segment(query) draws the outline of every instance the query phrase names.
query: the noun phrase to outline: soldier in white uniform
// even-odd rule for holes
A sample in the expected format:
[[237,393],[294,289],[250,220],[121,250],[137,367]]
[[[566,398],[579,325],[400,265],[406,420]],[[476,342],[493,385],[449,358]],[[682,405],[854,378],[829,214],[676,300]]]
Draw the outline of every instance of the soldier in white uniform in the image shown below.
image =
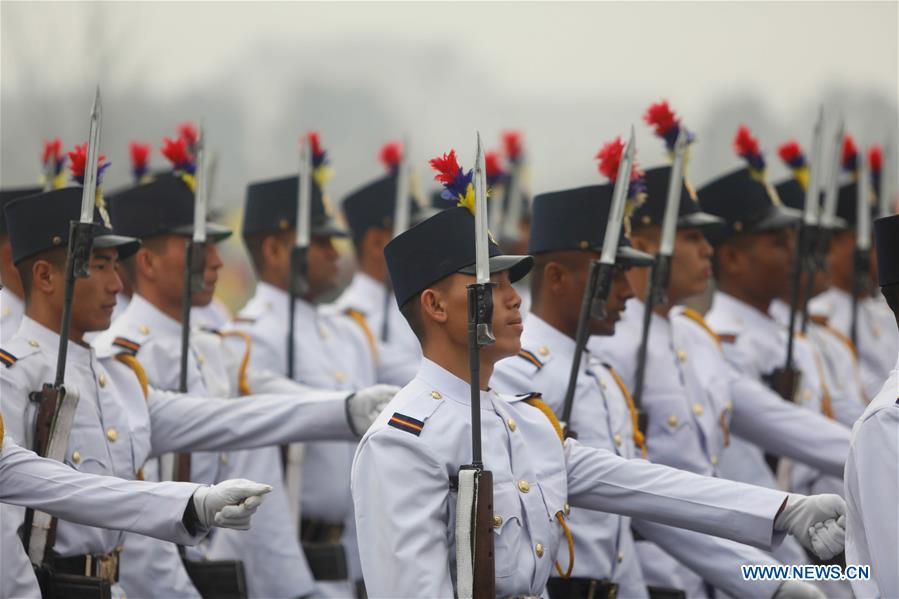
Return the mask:
[[[845,473],[845,494],[847,502],[847,521],[846,558],[847,564],[866,564],[871,566],[871,581],[851,581],[856,597],[899,597],[899,507],[899,395],[899,355],[897,362],[880,391],[870,403],[852,431],[852,443]],[[899,214],[877,219],[874,223],[878,275],[881,291],[894,316],[895,323],[899,328]],[[895,329],[884,334],[896,333]]]
[[[377,381],[376,334],[361,313],[343,314],[332,307],[320,307],[316,302],[337,287],[337,252],[332,243],[333,238],[346,236],[348,232],[332,218],[323,191],[316,180],[311,193],[311,242],[306,254],[308,295],[296,299],[292,374],[295,381],[319,388],[350,392],[373,384]],[[315,595],[351,596],[362,580],[349,485],[350,468],[356,443],[322,442],[290,448],[286,475],[292,507],[299,506],[299,526],[305,552],[317,580]],[[253,341],[252,363],[275,371],[282,375],[288,374],[288,342],[290,254],[294,245],[297,208],[298,176],[249,184],[247,189],[242,235],[258,279],[255,294],[240,311],[234,323],[235,329],[247,333]]]
[[[80,340],[85,331],[106,329],[121,284],[115,272],[119,256],[135,251],[138,241],[111,234],[96,211],[96,230],[90,277],[76,282],[67,363],[66,384],[81,392],[64,462],[83,472],[114,475],[128,479],[140,477],[147,458],[167,452],[197,450],[218,451],[233,447],[255,447],[297,440],[355,437],[347,420],[347,408],[329,393],[303,399],[283,396],[259,397],[245,402],[192,398],[156,390],[146,384],[146,372],[133,356],[137,348],[122,345],[96,352]],[[14,259],[30,297],[28,310],[18,332],[0,353],[3,364],[0,400],[7,418],[7,433],[27,446],[32,443],[36,406],[28,395],[55,377],[65,254],[70,221],[78,217],[82,190],[69,188],[11,202],[6,208]],[[139,536],[132,536],[126,545],[130,551],[144,549],[145,563],[132,569],[127,560],[122,567],[122,580],[127,591],[129,583],[163,596],[196,596],[173,544],[155,541],[151,549]],[[59,522],[52,562],[58,570],[84,572],[87,554],[116,560],[124,539],[120,533]]]
[[[180,372],[181,309],[185,262],[183,249],[193,224],[193,195],[181,177],[163,174],[151,182],[118,193],[113,199],[112,221],[117,231],[141,239],[145,245],[129,262],[128,269],[136,291],[127,309],[94,344],[102,349],[131,344],[146,370],[150,384],[161,389],[178,389]],[[204,482],[234,477],[248,477],[271,481],[274,488],[269,501],[258,515],[257,525],[249,534],[216,533],[202,552],[188,556],[197,559],[238,559],[244,563],[249,596],[263,598],[292,597],[313,592],[312,579],[300,551],[298,538],[288,524],[290,511],[282,480],[282,470],[278,447],[271,447],[218,454],[195,454],[191,459],[191,480]],[[262,393],[302,394],[308,389],[273,371],[246,363],[253,351],[250,340],[237,336],[239,343],[232,347],[224,341],[231,333],[191,328],[188,391],[194,394],[231,398]],[[214,244],[231,233],[219,225],[208,223],[207,230],[213,242],[208,245],[204,276],[207,288],[191,297],[196,306],[205,307],[212,301],[218,269],[223,265]],[[347,393],[329,393],[336,403],[343,404]]]
[[[378,369],[378,378],[381,382],[403,385],[413,378],[422,354],[417,340],[398,310],[390,290],[383,248],[393,236],[399,162],[401,148],[395,148],[395,152],[387,152],[389,145],[382,148],[382,157],[389,169],[388,173],[366,184],[349,194],[341,204],[356,253],[357,269],[350,283],[335,303],[335,309],[345,313],[356,313],[364,316],[376,341]],[[434,211],[422,207],[409,181],[409,222],[414,223]]]
[[194,544],[204,537],[212,525],[246,529],[268,486],[248,481],[228,481],[212,488],[186,483],[154,483],[128,480],[79,472],[59,462],[41,457],[17,445],[3,434],[3,420],[0,414],[0,501],[2,505],[0,557],[0,598],[39,598],[41,594],[33,568],[16,532],[22,513],[12,506],[41,510],[55,517],[89,526],[120,529],[186,545]]
[[3,209],[6,204],[18,198],[32,195],[42,192],[42,187],[24,187],[20,188],[0,190],[0,282],[3,286],[0,290],[0,344],[5,343],[16,332],[24,312],[23,292],[20,279],[13,262]]
[[[857,183],[851,182],[840,186],[837,207],[837,215],[849,224],[847,228],[834,234],[830,242],[827,258],[827,268],[831,276],[832,286],[810,301],[810,312],[824,318],[829,325],[847,337],[850,333],[852,318],[852,295],[855,260],[854,255],[856,239],[857,205]],[[857,333],[856,343],[866,395],[869,399],[876,394],[893,366],[892,358],[899,350],[894,332],[892,314],[881,298],[871,294],[869,290],[863,290],[863,295],[858,298]]]
[[[453,480],[460,466],[471,462],[471,436],[467,301],[466,285],[474,280],[474,222],[467,208],[447,209],[394,239],[385,249],[398,306],[422,343],[424,357],[418,375],[393,400],[361,441],[353,465],[353,492],[364,574],[369,594],[374,597],[451,596],[454,590],[455,508]],[[511,286],[530,269],[531,258],[504,255],[491,243],[495,343],[484,347],[480,353],[481,425],[485,468],[493,472],[493,494],[496,596],[541,595],[557,558],[565,568],[565,552],[558,552],[570,507],[608,511],[696,529],[768,548],[787,521],[777,515],[784,493],[697,476],[638,460],[626,460],[608,451],[584,446],[572,439],[561,440],[561,429],[548,407],[533,395],[501,396],[487,386],[496,361],[519,353],[522,328],[518,295]],[[821,501],[830,505],[830,518],[840,513],[838,498],[790,498],[788,504],[819,514],[805,520],[803,542],[810,544],[808,523],[827,517]],[[831,520],[825,535],[830,543],[839,533],[839,527]]]

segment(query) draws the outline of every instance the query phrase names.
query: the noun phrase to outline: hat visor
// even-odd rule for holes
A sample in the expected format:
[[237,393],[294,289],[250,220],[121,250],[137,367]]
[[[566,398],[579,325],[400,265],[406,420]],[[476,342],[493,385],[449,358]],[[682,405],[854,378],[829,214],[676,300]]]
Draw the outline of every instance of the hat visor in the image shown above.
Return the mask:
[[677,224],[678,228],[696,228],[704,230],[714,230],[724,227],[725,223],[724,219],[705,212],[698,211],[684,216],[678,220]]
[[617,248],[616,257],[616,265],[627,267],[641,267],[650,266],[655,262],[654,258],[650,255],[641,251],[637,250],[629,246],[621,245]]
[[[500,255],[489,258],[490,273],[492,274],[509,271],[510,282],[514,283],[525,277],[530,271],[533,266],[534,260],[532,256],[509,255]],[[460,273],[472,275],[476,275],[476,265],[470,265],[459,270]]]
[[773,209],[768,215],[751,227],[751,232],[762,232],[778,230],[784,228],[793,226],[799,223],[802,217],[800,212],[791,208],[779,206]]
[[[215,242],[221,241],[231,236],[232,232],[229,228],[217,223],[206,221],[206,233],[208,238]],[[176,234],[189,235],[193,235],[193,225],[186,225],[181,227],[176,227],[172,232]]]
[[326,219],[312,224],[310,233],[315,236],[326,237],[347,237],[350,235],[349,231],[335,220],[331,218]]
[[100,235],[93,238],[93,247],[99,249],[117,248],[120,259],[125,259],[133,255],[139,248],[141,242],[136,238],[110,234],[108,235]]

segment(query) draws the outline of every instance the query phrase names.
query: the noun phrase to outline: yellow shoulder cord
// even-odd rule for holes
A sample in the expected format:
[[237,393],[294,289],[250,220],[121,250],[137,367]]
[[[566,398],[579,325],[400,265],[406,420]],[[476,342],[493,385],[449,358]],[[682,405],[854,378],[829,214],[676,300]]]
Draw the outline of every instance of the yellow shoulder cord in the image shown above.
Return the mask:
[[[120,353],[115,356],[116,360],[126,365],[135,373],[146,401],[148,394],[148,379],[145,371],[143,367],[134,355],[127,353]],[[141,481],[145,480],[143,469],[141,466],[136,473],[136,479]]]
[[820,357],[814,351],[813,356],[818,374],[821,381],[820,387],[822,396],[821,401],[821,405],[822,413],[828,418],[832,420],[835,419],[830,394],[826,384],[824,371],[820,361]]
[[720,349],[721,345],[721,341],[720,338],[716,332],[712,330],[704,320],[703,316],[698,312],[690,308],[685,308],[682,313],[685,316],[700,325],[716,342]]
[[828,318],[818,315],[811,315],[809,319],[823,328],[830,333],[850,349],[855,360],[857,361],[858,357],[857,348],[850,338],[829,324]]
[[363,313],[357,310],[351,308],[347,308],[344,313],[354,320],[363,330],[367,339],[375,361],[378,362],[378,353],[376,339],[367,322]]
[[[555,567],[560,576],[566,579],[570,578],[573,568],[575,558],[573,540],[570,530],[565,520],[563,512],[559,511],[555,515],[563,530],[569,550],[569,562],[567,570],[564,573],[557,559],[555,562]],[[540,410],[549,420],[560,440],[564,444],[564,434],[561,426],[555,414],[549,406],[536,396],[523,400],[528,404]]]
[[634,444],[639,448],[643,458],[647,458],[647,451],[645,443],[645,437],[642,431],[640,431],[638,423],[638,414],[631,395],[629,391],[621,378],[614,369],[608,366],[608,370],[618,386],[624,397],[627,404],[631,419],[632,424]]
[[218,333],[223,337],[239,337],[244,340],[245,350],[240,365],[238,373],[238,387],[242,396],[251,395],[252,393],[248,380],[247,372],[249,364],[252,341],[250,335],[243,331],[232,330],[234,331],[223,331]]

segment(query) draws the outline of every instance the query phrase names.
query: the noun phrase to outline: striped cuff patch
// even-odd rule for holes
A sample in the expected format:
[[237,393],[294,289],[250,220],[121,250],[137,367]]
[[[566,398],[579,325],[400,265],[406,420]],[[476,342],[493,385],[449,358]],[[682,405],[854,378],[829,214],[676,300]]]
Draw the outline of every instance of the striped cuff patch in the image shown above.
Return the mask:
[[423,428],[424,423],[416,419],[395,412],[388,422],[389,425],[400,430],[419,436]]
[[4,350],[0,349],[0,360],[7,368],[13,365],[18,359],[12,354]]
[[124,350],[128,353],[132,355],[136,355],[141,347],[138,343],[122,337],[117,337],[113,340],[112,344]]

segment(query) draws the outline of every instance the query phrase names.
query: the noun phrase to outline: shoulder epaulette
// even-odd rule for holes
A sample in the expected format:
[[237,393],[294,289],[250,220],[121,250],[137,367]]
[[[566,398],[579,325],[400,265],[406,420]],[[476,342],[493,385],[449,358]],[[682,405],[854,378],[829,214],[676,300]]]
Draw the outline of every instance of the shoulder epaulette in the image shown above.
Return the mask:
[[[703,316],[698,312],[690,308],[684,308],[681,313],[687,318],[696,323],[706,331],[714,340],[720,344],[722,340],[720,335],[713,331],[705,321]],[[735,342],[736,337],[734,334],[734,339],[728,342]]]
[[737,339],[737,335],[730,333],[718,333],[717,336],[719,340],[723,343],[734,344]]
[[388,425],[403,431],[419,436],[424,426],[424,422],[408,416],[395,412],[388,422]]
[[6,350],[0,349],[0,361],[8,368],[15,364],[18,358]]
[[248,317],[242,316],[238,316],[233,319],[233,322],[238,323],[250,324],[254,324],[255,323],[257,319],[255,318]]
[[524,349],[521,349],[517,355],[521,358],[527,361],[536,366],[539,371],[544,365],[542,361],[538,359],[534,353]]
[[134,357],[140,349],[141,344],[123,337],[116,337],[112,342],[113,345]]

